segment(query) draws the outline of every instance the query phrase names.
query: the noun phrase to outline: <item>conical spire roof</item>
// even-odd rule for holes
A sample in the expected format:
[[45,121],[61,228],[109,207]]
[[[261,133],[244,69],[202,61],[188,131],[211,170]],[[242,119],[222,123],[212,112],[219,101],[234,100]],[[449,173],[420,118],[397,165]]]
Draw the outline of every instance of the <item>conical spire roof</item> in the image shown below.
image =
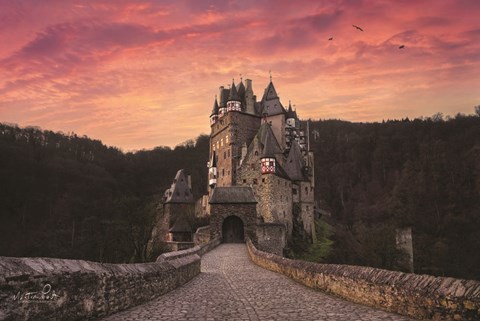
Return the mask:
[[260,127],[258,132],[256,136],[259,140],[263,148],[262,155],[264,157],[274,157],[275,154],[281,154],[282,150],[271,128],[270,124],[264,122]]
[[218,114],[219,110],[219,106],[218,104],[217,97],[215,97],[214,105],[212,110],[212,114],[210,115],[214,115]]
[[264,145],[262,153],[262,158],[266,158],[266,157],[270,158],[274,158],[275,157],[274,153],[274,149],[275,145],[273,143],[272,136],[271,131],[267,131],[266,134],[264,142]]
[[228,99],[229,101],[233,100],[236,101],[240,101],[240,98],[237,91],[234,81],[232,79],[232,86],[231,86],[229,95]]
[[302,181],[309,180],[305,176],[303,170],[305,166],[304,160],[301,151],[299,144],[294,140],[291,145],[291,147],[285,165],[285,170],[290,178],[294,181]]
[[297,116],[296,111],[293,110],[291,104],[290,100],[289,102],[289,106],[287,111],[287,115],[286,117],[287,119],[292,118],[298,119],[297,118]]
[[237,90],[238,96],[242,99],[244,98],[245,94],[245,90],[246,90],[242,80],[241,81],[237,86]]
[[265,91],[265,100],[270,100],[278,98],[278,96],[275,88],[272,81],[271,80],[267,87]]

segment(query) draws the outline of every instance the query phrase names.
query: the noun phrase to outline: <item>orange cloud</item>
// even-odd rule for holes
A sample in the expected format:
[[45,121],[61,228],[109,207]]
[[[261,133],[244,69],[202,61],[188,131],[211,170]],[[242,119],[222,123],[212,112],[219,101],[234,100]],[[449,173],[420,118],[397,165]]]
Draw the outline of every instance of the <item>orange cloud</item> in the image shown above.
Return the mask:
[[[209,1],[180,0],[152,1],[147,0],[87,1],[82,2],[46,0],[40,4],[0,3],[0,74],[0,121],[10,122],[87,135],[127,150],[166,145],[172,146],[203,133],[209,133],[208,118],[218,86],[230,84],[232,78],[253,78],[256,95],[261,96],[272,69],[274,83],[285,105],[289,99],[297,106],[299,116],[307,118],[338,118],[355,121],[379,121],[390,118],[416,117],[441,112],[445,114],[470,113],[480,102],[480,29],[478,22],[480,4],[477,0],[419,1],[340,0],[320,2],[275,0]],[[363,32],[353,28],[353,24],[363,27]]]

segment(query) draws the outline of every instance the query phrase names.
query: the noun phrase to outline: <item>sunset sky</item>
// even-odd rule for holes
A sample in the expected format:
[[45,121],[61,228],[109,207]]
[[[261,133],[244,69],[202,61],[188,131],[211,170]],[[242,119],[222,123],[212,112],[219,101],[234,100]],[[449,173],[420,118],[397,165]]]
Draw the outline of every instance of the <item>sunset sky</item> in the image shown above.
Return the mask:
[[[260,100],[271,74],[284,106],[291,100],[301,118],[324,119],[334,118],[352,121],[378,121],[395,118],[429,116],[437,112],[453,115],[459,112],[471,114],[475,105],[480,105],[480,0],[441,0],[429,1],[407,0],[338,0],[334,1],[282,0],[217,0],[213,1],[187,0],[95,0],[90,1],[44,0],[40,1],[0,0],[0,121],[89,136],[127,151],[164,145],[173,146],[202,133],[209,133],[209,116],[219,86],[243,79],[252,79],[255,92]],[[362,27],[364,32],[355,29],[352,24]]]

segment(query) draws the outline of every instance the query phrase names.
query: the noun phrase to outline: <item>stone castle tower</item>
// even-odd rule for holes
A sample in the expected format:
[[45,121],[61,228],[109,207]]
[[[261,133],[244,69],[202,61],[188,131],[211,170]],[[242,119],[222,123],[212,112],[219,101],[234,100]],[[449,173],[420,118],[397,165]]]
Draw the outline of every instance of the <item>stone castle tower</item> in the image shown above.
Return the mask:
[[304,230],[313,238],[315,237],[314,214],[314,195],[313,154],[309,149],[308,135],[302,128],[296,112],[292,108],[290,102],[287,110],[282,104],[271,79],[259,102],[253,91],[252,80],[247,80],[236,85],[233,80],[229,89],[220,86],[219,94],[216,98],[210,118],[211,131],[210,140],[209,183],[209,196],[210,226],[212,238],[220,236],[226,241],[243,240],[246,235],[256,242],[261,248],[280,254],[292,232],[294,221],[302,222]]

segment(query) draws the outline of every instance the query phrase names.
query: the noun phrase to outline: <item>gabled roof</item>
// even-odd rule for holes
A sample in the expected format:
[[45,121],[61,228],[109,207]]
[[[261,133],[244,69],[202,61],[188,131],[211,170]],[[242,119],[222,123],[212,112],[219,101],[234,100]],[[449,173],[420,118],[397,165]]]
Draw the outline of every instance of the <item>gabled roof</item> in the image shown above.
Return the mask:
[[253,204],[257,203],[254,196],[253,191],[251,187],[239,186],[233,186],[229,187],[215,187],[209,202],[210,204],[233,203],[240,203]]
[[173,182],[170,188],[166,190],[165,194],[166,198],[165,203],[194,203],[193,197],[193,193],[189,187],[187,178],[184,172],[184,169],[180,169],[177,173]]
[[228,101],[232,100],[237,101],[241,101],[239,96],[235,85],[233,79],[232,82],[232,86],[231,86],[228,98]]
[[212,114],[210,115],[214,115],[218,114],[219,110],[219,107],[216,96],[215,99],[214,105],[212,110]]
[[299,144],[294,140],[291,145],[291,147],[285,165],[285,170],[290,178],[294,181],[304,181],[309,180],[305,177],[303,169],[305,168],[304,160],[301,152]]

